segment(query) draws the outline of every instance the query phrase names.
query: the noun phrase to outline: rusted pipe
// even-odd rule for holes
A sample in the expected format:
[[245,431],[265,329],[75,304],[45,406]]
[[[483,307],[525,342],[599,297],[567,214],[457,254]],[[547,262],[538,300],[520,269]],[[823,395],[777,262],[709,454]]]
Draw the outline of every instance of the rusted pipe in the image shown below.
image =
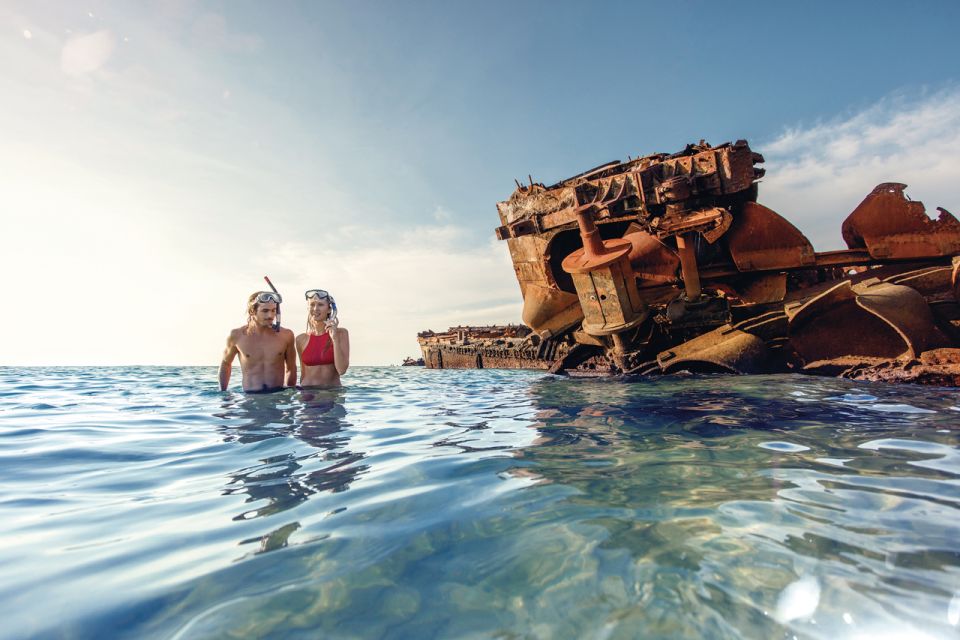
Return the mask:
[[701,287],[694,246],[693,245],[694,233],[685,233],[676,236],[676,241],[681,264],[681,276],[684,283],[687,300],[694,301],[700,298],[701,292]]
[[584,252],[588,258],[595,258],[606,254],[607,252],[593,218],[593,207],[582,207],[577,212],[577,218],[584,247]]
[[615,333],[611,335],[614,346],[614,352],[621,355],[626,352],[626,346],[624,342],[623,337],[619,333]]

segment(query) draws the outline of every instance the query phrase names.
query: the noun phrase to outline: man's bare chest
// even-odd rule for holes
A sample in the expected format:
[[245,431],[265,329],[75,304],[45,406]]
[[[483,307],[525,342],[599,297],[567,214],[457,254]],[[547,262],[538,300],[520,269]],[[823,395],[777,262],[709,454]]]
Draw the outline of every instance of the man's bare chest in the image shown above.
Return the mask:
[[260,362],[263,361],[269,362],[283,359],[285,348],[284,340],[279,336],[247,336],[238,341],[237,346],[241,359],[248,361]]

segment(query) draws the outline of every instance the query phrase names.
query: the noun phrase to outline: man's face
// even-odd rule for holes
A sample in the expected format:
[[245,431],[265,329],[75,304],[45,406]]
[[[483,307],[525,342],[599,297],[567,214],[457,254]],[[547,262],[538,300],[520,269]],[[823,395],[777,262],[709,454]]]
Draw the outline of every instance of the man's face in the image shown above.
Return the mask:
[[259,327],[266,328],[272,325],[275,321],[277,309],[276,303],[270,302],[259,303],[255,315],[255,322]]

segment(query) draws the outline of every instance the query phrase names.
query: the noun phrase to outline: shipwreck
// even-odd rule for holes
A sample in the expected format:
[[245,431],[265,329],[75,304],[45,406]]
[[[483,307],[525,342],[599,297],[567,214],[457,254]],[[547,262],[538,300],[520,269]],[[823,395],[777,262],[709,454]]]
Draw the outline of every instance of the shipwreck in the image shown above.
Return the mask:
[[757,202],[763,159],[743,140],[714,147],[701,141],[673,155],[659,154],[609,163],[549,186],[537,183],[519,184],[508,200],[497,204],[501,224],[495,234],[507,244],[523,299],[523,325],[488,327],[454,327],[442,334],[423,332],[418,337],[427,368],[540,368],[556,373],[583,371],[652,375],[682,371],[742,373],[800,372],[865,379],[912,381],[960,385],[960,222],[942,207],[936,220],[927,216],[923,203],[907,199],[904,184],[886,183],[876,186],[841,224],[846,250],[815,252],[807,237],[783,216]]

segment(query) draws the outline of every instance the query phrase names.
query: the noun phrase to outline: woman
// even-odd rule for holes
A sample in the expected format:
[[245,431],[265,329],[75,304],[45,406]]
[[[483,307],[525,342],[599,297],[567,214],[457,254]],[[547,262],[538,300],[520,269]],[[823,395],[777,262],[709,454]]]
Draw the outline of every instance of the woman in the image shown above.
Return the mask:
[[318,289],[305,291],[305,297],[308,303],[307,332],[296,337],[296,347],[300,358],[301,370],[301,387],[340,387],[340,376],[346,372],[349,365],[349,336],[347,330],[338,326],[335,301],[328,292]]

